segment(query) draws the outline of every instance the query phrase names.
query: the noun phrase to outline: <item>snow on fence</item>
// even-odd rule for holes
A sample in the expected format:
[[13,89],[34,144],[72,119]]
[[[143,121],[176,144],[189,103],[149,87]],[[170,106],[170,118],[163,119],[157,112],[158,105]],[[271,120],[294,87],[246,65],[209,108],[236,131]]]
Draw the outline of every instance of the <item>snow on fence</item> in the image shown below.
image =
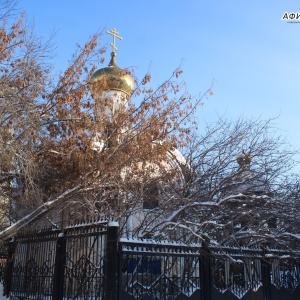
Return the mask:
[[126,300],[131,299],[178,300],[182,299],[197,300],[265,299],[270,300],[284,299],[289,300],[300,299],[300,253],[271,249],[239,248],[227,247],[217,248],[213,246],[195,245],[188,245],[166,241],[146,240],[118,238],[118,224],[103,221],[89,223],[85,222],[69,226],[63,231],[57,229],[37,230],[20,234],[3,244],[0,253],[0,280],[4,287],[4,293],[12,299],[98,299]]

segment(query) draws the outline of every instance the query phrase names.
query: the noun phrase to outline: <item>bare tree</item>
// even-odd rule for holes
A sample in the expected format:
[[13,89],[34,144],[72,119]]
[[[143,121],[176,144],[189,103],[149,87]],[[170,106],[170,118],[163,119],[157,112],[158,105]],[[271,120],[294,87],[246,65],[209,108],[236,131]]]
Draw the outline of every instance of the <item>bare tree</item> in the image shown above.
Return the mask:
[[297,213],[299,205],[298,193],[299,193],[298,177],[291,174],[296,163],[294,157],[297,152],[290,147],[278,134],[278,130],[273,125],[273,120],[249,120],[241,119],[235,122],[220,119],[216,124],[208,125],[203,133],[195,136],[187,152],[190,169],[186,169],[188,180],[185,187],[162,203],[162,216],[155,226],[145,226],[147,233],[157,237],[164,238],[171,236],[181,239],[188,243],[207,240],[217,245],[233,245],[244,246],[248,245],[283,246],[288,247],[299,243],[299,217]]
[[[35,184],[34,179],[38,168],[35,162],[35,149],[40,143],[40,100],[47,89],[51,84],[50,74],[51,67],[48,63],[52,52],[51,38],[44,42],[33,34],[33,25],[25,22],[25,17],[18,10],[16,1],[0,1],[0,17],[1,21],[0,34],[0,101],[0,151],[1,199],[2,207],[5,217],[1,218],[1,222],[7,224],[7,218],[14,219],[12,198],[22,202],[24,207],[31,208],[34,201],[38,201],[38,194],[33,201],[33,196],[25,186],[33,188]],[[22,199],[18,196],[22,193]]]

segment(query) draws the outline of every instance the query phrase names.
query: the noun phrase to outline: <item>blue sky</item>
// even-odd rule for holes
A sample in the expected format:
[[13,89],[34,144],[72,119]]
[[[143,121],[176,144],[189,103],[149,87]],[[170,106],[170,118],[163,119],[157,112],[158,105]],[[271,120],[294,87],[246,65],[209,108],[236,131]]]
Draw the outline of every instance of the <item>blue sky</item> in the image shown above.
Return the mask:
[[[35,22],[37,34],[47,38],[52,30],[57,30],[55,41],[57,54],[54,63],[56,70],[64,70],[77,44],[84,44],[90,36],[98,30],[116,28],[124,40],[117,43],[118,50],[117,63],[122,68],[134,66],[139,77],[151,69],[154,85],[166,79],[180,63],[184,72],[182,77],[186,82],[191,95],[198,95],[209,87],[214,80],[213,90],[215,94],[207,100],[197,114],[199,124],[216,121],[219,115],[233,120],[241,117],[266,119],[272,117],[278,117],[275,122],[283,135],[295,148],[300,148],[300,121],[299,117],[300,103],[299,65],[300,61],[300,24],[291,24],[281,20],[284,12],[300,12],[300,2],[293,0],[253,0],[235,1],[213,0],[209,1],[195,0],[153,0],[149,1],[139,0],[122,1],[84,0],[21,0],[20,6],[26,11],[29,19]],[[104,44],[110,44],[111,38],[106,34],[102,40]],[[109,60],[109,51],[105,54]]]

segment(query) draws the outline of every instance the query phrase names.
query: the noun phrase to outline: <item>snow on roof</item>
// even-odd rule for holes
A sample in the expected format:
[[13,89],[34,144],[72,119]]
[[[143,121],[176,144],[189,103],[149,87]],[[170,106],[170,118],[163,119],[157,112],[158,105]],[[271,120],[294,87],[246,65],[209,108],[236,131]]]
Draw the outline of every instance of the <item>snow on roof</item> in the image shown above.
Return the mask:
[[172,159],[176,158],[177,164],[183,165],[187,165],[187,162],[185,158],[181,152],[177,149],[176,148],[172,150],[169,150],[168,152],[168,156]]

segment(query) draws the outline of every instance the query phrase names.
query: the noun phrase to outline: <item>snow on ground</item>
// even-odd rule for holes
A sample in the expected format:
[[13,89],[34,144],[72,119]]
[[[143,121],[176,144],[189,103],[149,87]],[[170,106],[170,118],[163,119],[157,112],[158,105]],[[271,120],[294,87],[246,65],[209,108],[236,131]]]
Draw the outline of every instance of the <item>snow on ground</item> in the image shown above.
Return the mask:
[[0,300],[5,300],[9,299],[4,296],[3,295],[3,286],[0,282]]

